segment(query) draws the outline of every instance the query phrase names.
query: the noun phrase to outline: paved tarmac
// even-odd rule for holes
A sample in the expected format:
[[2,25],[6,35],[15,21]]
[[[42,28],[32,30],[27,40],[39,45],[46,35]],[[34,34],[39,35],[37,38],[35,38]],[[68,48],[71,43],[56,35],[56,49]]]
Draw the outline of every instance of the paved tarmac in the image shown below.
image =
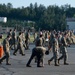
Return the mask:
[[[18,53],[17,52],[17,56],[13,56],[13,54],[12,56],[13,50],[11,50],[11,54],[10,59],[11,66],[7,66],[4,59],[3,63],[0,65],[0,75],[75,75],[75,45],[70,45],[72,46],[67,48],[68,50],[68,61],[66,62],[69,62],[69,65],[63,65],[63,60],[60,61],[60,66],[54,66],[54,62],[53,60],[50,66],[48,64],[48,60],[52,57],[52,53],[51,51],[49,55],[45,55],[45,66],[42,68],[37,68],[36,64],[33,59],[32,63],[31,61],[31,66],[33,67],[28,68],[30,67],[26,67],[26,64],[29,59],[31,54],[31,50],[34,46],[35,45],[30,45],[30,50],[25,50],[25,54],[27,55],[23,56],[22,56]],[[61,54],[60,55],[61,57]]]

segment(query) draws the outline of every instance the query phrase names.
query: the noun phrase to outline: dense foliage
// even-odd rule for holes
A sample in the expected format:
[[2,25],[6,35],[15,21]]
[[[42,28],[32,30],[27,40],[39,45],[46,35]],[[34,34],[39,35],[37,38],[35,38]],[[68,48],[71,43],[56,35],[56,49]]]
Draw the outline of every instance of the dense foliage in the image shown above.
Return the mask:
[[1,23],[2,25],[7,26],[22,27],[28,26],[33,27],[31,26],[35,27],[38,31],[39,27],[40,29],[49,30],[54,30],[52,29],[61,30],[65,30],[66,28],[66,18],[69,17],[75,17],[75,8],[70,6],[71,5],[67,5],[69,4],[59,7],[56,5],[51,5],[47,7],[44,7],[46,6],[40,4],[39,7],[37,3],[34,4],[34,6],[31,2],[30,6],[26,7],[13,8],[13,5],[10,3],[6,4],[8,5],[2,4],[0,4],[0,17],[6,17],[8,18],[8,22],[5,24]]

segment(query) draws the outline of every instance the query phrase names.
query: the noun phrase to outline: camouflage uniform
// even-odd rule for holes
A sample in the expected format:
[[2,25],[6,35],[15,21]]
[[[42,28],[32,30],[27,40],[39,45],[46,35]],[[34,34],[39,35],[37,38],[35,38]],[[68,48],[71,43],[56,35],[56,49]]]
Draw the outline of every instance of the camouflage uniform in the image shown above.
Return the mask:
[[64,65],[68,65],[67,60],[68,56],[67,49],[67,44],[65,34],[64,35],[61,40],[62,46],[61,44],[61,49],[62,55],[58,60],[58,64],[59,62],[63,57],[64,59]]
[[[11,28],[8,33],[9,34],[7,35],[12,37],[12,32]],[[12,38],[9,40],[10,49],[12,46]]]
[[[30,67],[30,64],[32,60],[36,55],[37,59],[37,67],[41,67],[44,66],[44,55],[46,50],[42,45],[42,37],[38,38],[37,38],[36,42],[36,46],[37,47],[33,48],[31,57],[30,58],[26,66],[29,67]],[[40,66],[40,62],[42,62],[42,66]]]
[[16,48],[16,39],[17,41],[16,34],[17,36],[16,31],[16,29],[14,29],[14,31],[12,33],[12,43],[14,46],[14,51]]
[[52,48],[53,53],[53,57],[49,60],[48,61],[49,66],[50,64],[50,63],[54,58],[55,66],[59,66],[58,62],[59,52],[58,53],[59,47],[58,40],[59,39],[55,38],[55,34],[53,34],[54,37],[51,41],[51,45],[50,45]]
[[26,48],[25,37],[25,33],[23,32],[22,31],[22,35],[23,47]]
[[30,36],[29,29],[27,33],[26,31],[25,39],[27,40],[25,40],[26,46],[27,51],[29,48],[29,44]]
[[35,41],[37,34],[36,32],[33,33],[34,41],[32,42],[36,42]]
[[10,51],[9,40],[10,36],[7,36],[7,38],[3,40],[3,49],[5,54],[0,60],[0,64],[5,58],[6,60],[6,65],[12,65],[10,64],[9,63]]
[[24,53],[23,46],[22,35],[22,33],[20,32],[17,40],[18,40],[17,48],[14,52],[13,55],[16,55],[16,53],[19,49],[20,50],[20,54],[25,55]]
[[[30,58],[26,66],[29,67],[31,67],[30,64],[32,60],[36,55],[37,58],[37,67],[41,67],[44,66],[43,61],[44,63],[44,58],[43,60],[46,49],[42,47],[38,46],[39,47],[36,47],[32,49],[32,53]],[[43,62],[42,61],[42,66],[40,66],[41,58]]]

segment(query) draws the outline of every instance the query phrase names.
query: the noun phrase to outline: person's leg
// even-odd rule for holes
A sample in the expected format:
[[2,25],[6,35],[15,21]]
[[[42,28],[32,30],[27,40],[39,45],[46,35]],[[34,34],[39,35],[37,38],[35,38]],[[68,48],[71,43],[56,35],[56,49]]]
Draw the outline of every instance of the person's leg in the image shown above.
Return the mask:
[[20,49],[20,45],[18,43],[17,48],[18,49],[14,50],[13,55],[16,55],[17,51]]
[[54,55],[49,61],[48,59],[48,65],[50,65],[52,60],[54,59]]
[[67,63],[68,54],[66,52],[64,55],[64,65],[69,65],[69,63]]
[[59,66],[58,61],[58,56],[56,51],[54,54],[54,58],[55,66]]
[[23,48],[23,46],[20,46],[20,47],[19,51],[20,49],[20,54],[22,54],[22,56],[25,56]]
[[60,58],[59,56],[58,63],[59,64],[60,64],[59,61],[64,58],[63,54]]
[[40,62],[42,63],[42,67],[44,67],[44,57],[42,57]]
[[36,55],[35,49],[33,49],[32,52],[32,54],[26,65],[27,67],[31,67],[30,64],[32,60]]
[[6,58],[6,55],[4,56],[0,59],[0,64],[2,64],[3,60],[7,59]]
[[11,65],[9,62],[10,52],[7,52],[6,55],[6,65]]
[[41,66],[40,65],[40,64],[42,56],[41,52],[39,52],[41,51],[37,52],[37,67],[43,67]]

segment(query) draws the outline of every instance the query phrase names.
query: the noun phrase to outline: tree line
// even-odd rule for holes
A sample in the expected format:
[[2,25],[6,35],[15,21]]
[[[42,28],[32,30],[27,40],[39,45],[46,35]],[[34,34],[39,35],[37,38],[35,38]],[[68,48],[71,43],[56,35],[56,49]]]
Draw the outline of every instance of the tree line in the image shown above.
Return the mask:
[[[59,7],[60,6],[54,5],[50,5],[47,7],[45,7],[45,6],[41,4],[39,5],[36,3],[33,5],[31,2],[30,6],[26,7],[21,6],[23,7],[13,8],[13,5],[10,3],[6,4],[8,5],[4,4],[0,4],[0,17],[7,17],[8,19],[7,23],[3,25],[5,26],[9,26],[13,27],[12,26],[16,27],[20,27],[24,26],[22,27],[28,26],[32,27],[32,26],[38,30],[40,28],[41,30],[45,29],[43,30],[55,30],[53,29],[60,30],[65,30],[66,28],[66,18],[70,18],[75,17],[75,8],[70,6],[70,5],[67,4]],[[1,23],[2,25],[4,24],[2,23]]]

